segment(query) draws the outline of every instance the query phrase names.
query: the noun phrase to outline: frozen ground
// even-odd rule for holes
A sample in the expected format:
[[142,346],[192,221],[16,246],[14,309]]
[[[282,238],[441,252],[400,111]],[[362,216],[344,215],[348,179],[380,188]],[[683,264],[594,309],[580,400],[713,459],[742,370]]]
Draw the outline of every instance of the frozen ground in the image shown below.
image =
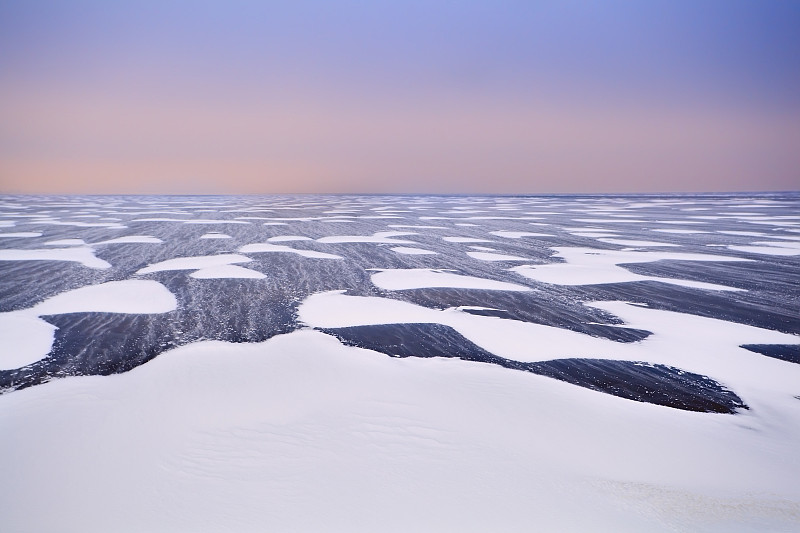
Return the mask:
[[236,197],[0,197],[0,524],[8,531],[800,531],[800,195],[775,195],[603,197],[414,197],[328,196]]

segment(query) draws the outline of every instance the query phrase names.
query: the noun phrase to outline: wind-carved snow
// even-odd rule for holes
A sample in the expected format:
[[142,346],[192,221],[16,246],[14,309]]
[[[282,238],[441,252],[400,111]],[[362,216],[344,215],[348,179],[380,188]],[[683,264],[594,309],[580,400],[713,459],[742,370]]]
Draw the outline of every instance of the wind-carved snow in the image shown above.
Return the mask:
[[342,236],[329,236],[317,239],[317,242],[324,243],[364,243],[387,244],[417,244],[417,242],[395,238],[398,237],[412,235],[417,235],[413,232],[389,231],[377,232],[370,236],[360,236],[356,235]]
[[82,239],[71,238],[73,239],[61,239],[52,241],[48,241],[43,244],[51,246],[87,246],[87,243]]
[[663,233],[674,234],[682,234],[689,235],[696,234],[711,233],[708,231],[699,230],[683,229],[653,229],[652,231]]
[[281,236],[276,236],[268,238],[268,242],[279,242],[300,241],[307,241],[314,240],[309,237],[294,235],[285,235]]
[[496,231],[488,232],[492,235],[499,237],[507,238],[512,239],[520,239],[526,237],[552,237],[552,234],[531,232],[512,231],[504,230]]
[[406,255],[437,255],[437,252],[425,249],[413,247],[404,247],[403,246],[390,248],[394,252]]
[[519,321],[470,314],[459,308],[436,310],[406,302],[386,298],[347,296],[341,291],[332,291],[313,295],[304,300],[298,311],[298,318],[309,326],[321,328],[336,328],[365,325],[401,323],[435,323],[449,326],[477,345],[499,356],[522,361],[536,361],[573,356],[577,353],[597,354],[603,350],[610,350],[620,344],[560,328]]
[[188,224],[205,225],[213,225],[218,224],[222,225],[231,224],[250,224],[250,222],[238,220],[210,219],[187,219],[165,218],[139,218],[131,220],[131,222],[172,222]]
[[728,249],[750,253],[778,256],[795,256],[800,255],[800,243],[794,242],[766,241],[757,241],[747,245],[727,245]]
[[646,263],[663,260],[698,261],[748,261],[742,258],[717,255],[686,253],[600,250],[591,248],[554,247],[556,257],[563,258],[566,262],[533,266],[525,265],[514,267],[511,270],[527,278],[546,283],[561,285],[592,285],[641,281],[655,281],[688,287],[719,291],[736,291],[743,290],[733,287],[681,279],[639,275],[624,268],[621,264]]
[[199,256],[175,258],[150,265],[135,272],[140,275],[164,271],[187,270],[197,270],[189,276],[199,279],[231,278],[238,279],[244,278],[259,279],[265,277],[262,273],[241,267],[231,268],[220,268],[240,263],[245,263],[253,261],[249,257],[237,254],[221,254],[210,256]]
[[231,264],[227,264],[203,268],[192,273],[190,277],[198,279],[262,279],[266,277],[263,273]]
[[652,241],[622,239],[610,238],[599,238],[598,241],[607,243],[630,247],[675,247],[680,245],[672,243],[668,243]]
[[434,269],[374,269],[379,271],[371,275],[372,283],[378,287],[387,290],[402,290],[441,287],[509,291],[532,291],[529,287],[517,284],[458,274],[446,271]]
[[9,232],[7,233],[0,233],[0,238],[30,238],[43,236],[41,232]]
[[307,258],[326,259],[343,259],[343,257],[338,255],[310,250],[298,249],[283,245],[278,245],[270,243],[256,243],[243,246],[238,250],[242,253],[293,253]]
[[94,312],[134,314],[158,314],[176,310],[177,302],[173,294],[158,282],[149,280],[124,280],[83,287],[61,293],[25,310],[0,313],[0,344],[3,348],[0,352],[0,369],[18,368],[40,360],[48,354],[54,340],[54,334],[57,328],[38,317],[48,315]]
[[[0,396],[0,459],[4,472],[27,483],[1,487],[0,509],[10,529],[51,530],[115,530],[121,519],[130,530],[220,531],[235,523],[240,530],[384,530],[389,516],[392,528],[407,531],[427,529],[526,530],[534,510],[537,529],[552,531],[674,531],[674,523],[713,527],[733,507],[750,521],[762,516],[789,531],[799,468],[778,452],[798,443],[798,431],[766,412],[764,420],[702,415],[621,400],[549,379],[460,361],[394,359],[342,345],[332,337],[311,331],[300,331],[256,344],[200,343],[176,349],[115,379],[82,378],[58,381],[20,394]],[[53,513],[35,513],[26,486],[37,486],[35,502],[48,501]],[[94,502],[91,514],[73,504],[75,493]],[[629,511],[642,505],[667,519]],[[65,421],[81,431],[64,431]],[[100,445],[86,446],[87,435]]]
[[478,243],[491,242],[493,241],[485,239],[479,238],[468,237],[456,236],[450,236],[448,237],[442,237],[442,240],[452,243]]
[[44,220],[30,220],[30,224],[56,225],[63,226],[71,226],[85,228],[97,228],[120,229],[126,229],[128,226],[113,222],[104,222],[90,223],[75,221],[64,221],[52,219],[46,219]]
[[[114,270],[96,271],[54,263],[0,263],[0,300],[7,309],[29,308],[0,314],[0,358],[6,368],[0,402],[0,472],[19,483],[0,483],[0,513],[6,530],[63,531],[166,530],[363,530],[398,530],[478,530],[613,531],[797,530],[800,525],[798,390],[800,365],[739,346],[798,347],[797,331],[793,311],[797,257],[730,249],[740,245],[785,254],[800,233],[795,218],[760,219],[758,198],[615,198],[309,197],[20,199],[0,197],[0,217],[19,218],[18,228],[71,220],[108,221],[97,216],[115,214],[121,226],[147,213],[182,218],[174,224],[140,222],[135,231],[160,236],[164,244],[101,248],[103,227],[48,225],[43,241],[79,238],[91,244],[54,250],[41,242],[2,240],[2,246],[48,248],[0,252],[50,254],[106,254]],[[272,261],[265,275],[242,266],[251,258],[231,252],[220,264],[184,264],[187,276],[166,276],[180,303],[178,312],[160,316],[52,315],[43,320],[32,307],[40,295],[93,280],[122,279],[134,271],[236,249],[249,242],[326,250],[326,240],[345,261]],[[626,399],[498,364],[456,358],[466,346],[525,364],[585,360],[667,366],[729,388],[749,407],[730,414],[691,412]],[[399,330],[459,341],[427,359],[342,345],[331,332],[305,328],[364,328],[358,335]],[[226,213],[283,210],[297,218],[235,227],[235,244],[197,239],[202,230],[182,222],[195,216],[232,217]],[[542,242],[575,243],[578,239],[660,240],[696,250],[713,243],[707,255],[580,248],[548,258]],[[474,260],[465,254],[474,251],[529,257],[521,271],[566,282],[558,287],[519,279],[518,291],[488,292],[484,284],[516,281],[509,265]],[[749,288],[747,293],[724,292],[731,287],[633,274],[624,265],[657,261],[702,260],[718,264],[663,264],[663,272],[692,272],[693,278]],[[410,213],[447,221],[434,229],[361,216]],[[658,284],[592,287],[590,282],[651,280],[716,290],[686,292]],[[493,239],[495,251],[447,244],[442,235]],[[542,223],[484,216],[512,211],[544,217]],[[795,215],[796,195],[785,195],[770,211]],[[330,293],[376,294],[391,277],[402,278],[385,298]],[[324,237],[345,221],[358,236]],[[194,342],[196,330],[237,342]],[[130,371],[113,366],[137,357],[148,362]],[[622,386],[638,383],[635,372],[617,375]],[[419,232],[418,238],[380,232],[384,228]],[[684,209],[706,213],[706,220],[686,220]],[[241,283],[186,280],[196,278],[241,278]],[[481,218],[480,226],[466,225],[470,210]],[[371,242],[386,247],[334,244],[338,242]],[[726,237],[688,233],[694,227]],[[540,240],[525,230],[553,232]],[[594,222],[570,227],[578,215]],[[136,353],[113,351],[125,344]],[[50,349],[54,334],[60,351]],[[126,372],[106,378],[93,374]]]
[[206,233],[199,237],[201,239],[229,239],[233,238],[229,235],[215,232],[209,232],[211,233]]
[[95,256],[93,248],[76,246],[69,248],[41,249],[32,249],[28,250],[20,249],[10,249],[0,250],[0,261],[56,261],[77,262],[89,268],[102,269],[110,268],[111,264]]
[[93,244],[95,245],[122,244],[162,244],[164,241],[156,237],[145,235],[130,235],[102,241]]
[[0,313],[0,344],[3,348],[0,352],[0,370],[20,368],[37,361],[46,356],[52,347],[55,332],[57,328],[32,313],[21,311]]
[[618,234],[614,233],[589,232],[588,232],[568,232],[572,235],[596,239],[605,238],[613,238],[618,236]]
[[560,328],[488,316],[473,315],[458,309],[436,310],[386,298],[347,296],[341,290],[311,295],[298,309],[298,316],[305,324],[320,328],[337,328],[378,324],[413,323],[435,323],[449,326],[477,345],[496,355],[518,361],[542,361],[570,357],[589,357],[606,359],[640,361],[657,364],[666,364],[712,377],[730,386],[749,401],[749,392],[757,398],[765,394],[762,389],[770,390],[767,396],[779,399],[782,394],[793,395],[800,380],[800,366],[760,356],[740,347],[744,344],[800,344],[800,336],[724,321],[675,312],[655,310],[625,302],[601,302],[590,304],[623,319],[627,327],[651,331],[652,335],[640,342],[624,344]]
[[67,291],[47,299],[30,309],[38,315],[43,315],[84,312],[97,312],[138,314],[165,313],[176,309],[177,305],[175,297],[160,283],[150,280],[124,280],[108,282],[96,285],[91,285]]
[[471,258],[483,261],[527,261],[530,259],[522,257],[510,255],[494,253],[486,251],[476,251],[472,252],[465,252]]

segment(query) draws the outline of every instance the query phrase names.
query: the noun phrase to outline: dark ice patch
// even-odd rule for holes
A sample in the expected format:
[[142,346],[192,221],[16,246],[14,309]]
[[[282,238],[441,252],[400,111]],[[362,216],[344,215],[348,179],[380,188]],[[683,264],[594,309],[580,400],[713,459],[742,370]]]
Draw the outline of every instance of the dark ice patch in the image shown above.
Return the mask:
[[439,324],[390,324],[321,329],[325,333],[335,336],[344,344],[373,350],[395,357],[445,357],[499,365],[505,368],[530,372],[626,399],[697,412],[735,413],[737,409],[747,409],[746,404],[734,393],[708,377],[665,365],[628,361],[580,358],[533,362],[523,362],[499,357],[477,346],[450,327]]
[[800,344],[792,345],[758,344],[745,344],[740,346],[752,352],[761,354],[770,357],[798,364],[800,364]]

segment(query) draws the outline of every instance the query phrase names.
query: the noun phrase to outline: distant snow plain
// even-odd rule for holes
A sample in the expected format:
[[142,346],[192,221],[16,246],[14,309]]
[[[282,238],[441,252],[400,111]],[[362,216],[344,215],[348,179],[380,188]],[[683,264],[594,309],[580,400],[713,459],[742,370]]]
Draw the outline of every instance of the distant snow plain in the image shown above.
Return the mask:
[[[0,501],[3,531],[800,531],[800,310],[800,195],[777,195],[580,197],[283,196],[279,197],[0,197]],[[518,364],[564,360],[621,361],[695,375],[739,397],[745,406],[722,413],[695,411],[658,404],[631,373],[600,389],[439,352],[408,356],[389,342],[379,351],[345,340],[370,325],[427,325],[449,328],[461,349],[485,352]],[[627,386],[638,390],[638,402],[615,393]]]

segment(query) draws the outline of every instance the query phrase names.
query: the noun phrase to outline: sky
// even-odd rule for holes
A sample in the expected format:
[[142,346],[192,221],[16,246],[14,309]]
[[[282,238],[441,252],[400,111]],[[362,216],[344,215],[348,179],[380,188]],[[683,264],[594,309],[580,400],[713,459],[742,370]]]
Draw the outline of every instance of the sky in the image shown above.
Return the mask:
[[428,193],[489,194],[709,192],[800,189],[800,0],[458,1],[431,0],[156,1],[0,0],[0,192],[102,194]]

